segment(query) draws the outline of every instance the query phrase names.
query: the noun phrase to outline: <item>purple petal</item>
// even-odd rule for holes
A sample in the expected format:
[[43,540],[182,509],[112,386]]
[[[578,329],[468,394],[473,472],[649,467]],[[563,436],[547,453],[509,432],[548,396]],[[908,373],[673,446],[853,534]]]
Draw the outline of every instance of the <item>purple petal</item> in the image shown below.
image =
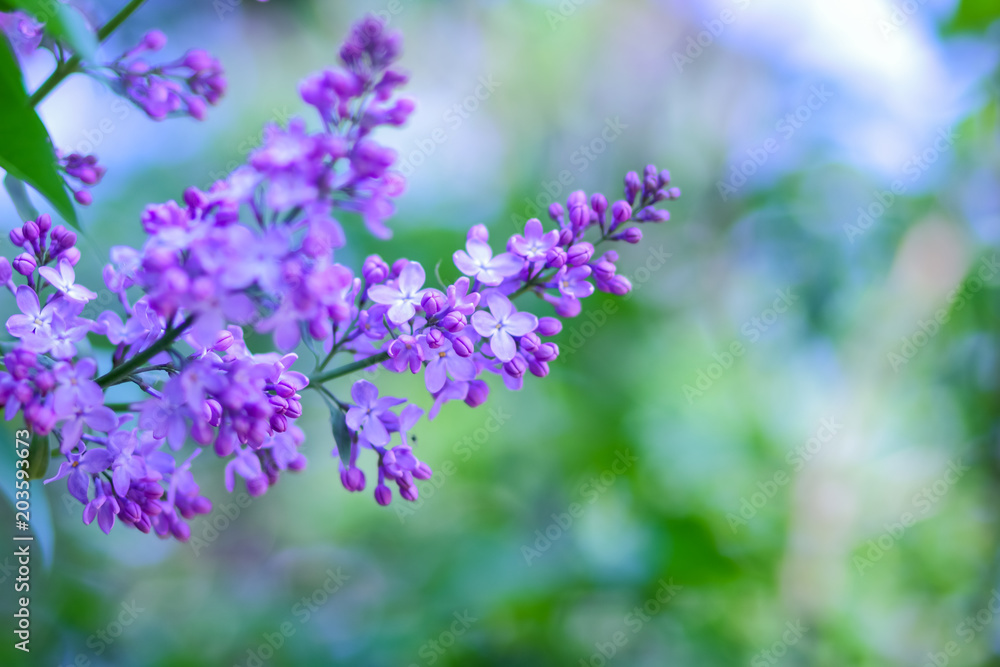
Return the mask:
[[365,411],[360,408],[350,408],[347,413],[345,419],[347,425],[351,430],[356,432],[360,430],[365,416]]
[[22,285],[17,288],[16,295],[16,302],[19,308],[24,314],[32,317],[37,316],[40,312],[40,305],[37,295],[34,290],[25,285]]
[[129,489],[131,480],[125,465],[119,465],[114,468],[112,476],[113,486],[116,494],[120,496],[125,496]]
[[377,303],[387,305],[393,304],[402,297],[399,289],[385,285],[376,285],[368,288],[368,298]]
[[485,264],[491,260],[493,253],[488,243],[474,238],[467,241],[466,247],[471,258],[481,264]]
[[456,355],[450,355],[446,360],[447,368],[454,380],[458,380],[467,381],[475,379],[477,373],[475,363],[469,358],[463,358]]
[[283,351],[294,349],[298,344],[301,338],[301,330],[296,320],[287,320],[278,325],[274,332],[273,337],[276,347]]
[[479,335],[487,337],[491,336],[496,331],[497,319],[492,315],[484,311],[476,311],[471,317],[471,322],[474,328]]
[[413,427],[423,414],[425,412],[416,405],[410,404],[405,407],[402,411],[399,418],[401,431],[408,431]]
[[499,292],[491,291],[487,299],[488,307],[493,316],[499,320],[503,320],[506,316],[510,314],[512,310],[512,306],[509,300]]
[[110,503],[104,503],[98,511],[98,525],[105,534],[109,534],[114,524],[115,518],[115,514]]
[[391,306],[388,312],[388,318],[395,324],[402,324],[413,318],[416,312],[414,305],[408,302],[398,302]]
[[81,419],[73,419],[64,423],[61,430],[62,440],[60,447],[62,453],[67,453],[75,446],[79,443],[82,436],[83,427],[83,423]]
[[518,312],[509,316],[504,322],[503,330],[514,336],[522,336],[535,330],[538,325],[538,320],[536,316],[530,313],[524,312]]
[[441,390],[447,379],[447,374],[444,359],[438,358],[430,362],[427,366],[425,372],[425,384],[428,391],[435,393]]
[[493,258],[489,264],[489,268],[496,273],[504,277],[512,276],[520,272],[524,265],[524,260],[510,253],[505,252]]
[[72,496],[84,504],[88,503],[88,494],[89,490],[90,476],[77,468],[70,474],[67,483],[67,488]]
[[455,265],[463,274],[470,275],[474,275],[479,271],[479,267],[469,255],[464,250],[458,250],[453,255],[453,260]]
[[374,384],[367,380],[362,379],[354,383],[351,390],[352,397],[358,406],[368,406],[375,402],[378,396],[378,389]]
[[532,218],[526,221],[524,229],[524,235],[527,240],[532,240],[539,239],[543,233],[543,226],[539,219],[535,218]]
[[100,448],[89,449],[89,450],[83,454],[80,460],[79,468],[88,473],[99,473],[109,468],[112,463],[114,458],[108,450]]
[[64,291],[67,285],[63,282],[62,275],[52,267],[44,266],[42,267],[38,267],[39,274],[60,291]]
[[424,270],[418,262],[411,261],[402,270],[399,277],[399,283],[400,291],[404,293],[413,293],[420,289],[423,285],[426,278]]
[[84,415],[84,420],[89,427],[95,430],[107,433],[113,430],[117,427],[117,416],[114,411],[104,405],[93,408]]
[[369,418],[364,426],[363,433],[370,443],[377,446],[383,446],[389,442],[389,435],[383,423],[377,418]]
[[491,349],[499,360],[506,362],[514,358],[516,351],[516,346],[512,337],[504,330],[498,330],[491,339]]
[[35,317],[21,314],[16,314],[9,317],[6,324],[6,328],[11,335],[15,337],[20,338],[30,334],[34,331],[35,326]]

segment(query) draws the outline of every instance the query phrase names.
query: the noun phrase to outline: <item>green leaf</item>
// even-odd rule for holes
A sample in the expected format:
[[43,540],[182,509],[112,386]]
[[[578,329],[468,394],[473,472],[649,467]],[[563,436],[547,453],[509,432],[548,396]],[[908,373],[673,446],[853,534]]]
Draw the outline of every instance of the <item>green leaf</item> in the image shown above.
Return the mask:
[[955,14],[945,28],[945,33],[976,32],[985,33],[992,23],[1000,18],[1000,4],[995,0],[961,0]]
[[95,34],[89,29],[81,13],[72,6],[53,0],[5,0],[31,15],[37,20],[45,24],[45,30],[51,37],[67,43],[75,53],[85,60],[93,60],[98,44]]
[[6,39],[0,38],[0,167],[13,177],[30,185],[47,199],[61,216],[74,227],[79,229],[75,211],[57,167],[57,162],[53,147],[47,131],[37,114],[28,104],[28,97],[24,88],[20,70]]
[[345,465],[349,464],[351,449],[352,437],[352,433],[346,424],[345,412],[331,405],[331,421],[333,433],[339,456]]
[[48,436],[39,436],[37,435],[32,437],[30,445],[28,458],[29,464],[29,479],[34,480],[38,480],[43,479],[47,471],[50,458],[50,446]]
[[22,221],[32,220],[38,218],[38,213],[30,201],[24,182],[14,177],[8,173],[4,179],[4,186],[8,194],[11,198]]

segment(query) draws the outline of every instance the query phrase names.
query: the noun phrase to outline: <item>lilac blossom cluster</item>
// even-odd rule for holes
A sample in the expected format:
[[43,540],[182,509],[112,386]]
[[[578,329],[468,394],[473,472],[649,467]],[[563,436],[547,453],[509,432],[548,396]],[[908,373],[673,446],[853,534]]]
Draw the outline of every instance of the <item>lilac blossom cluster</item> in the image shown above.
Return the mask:
[[[403,124],[415,105],[395,93],[408,77],[393,66],[401,51],[401,38],[371,16],[354,26],[340,52],[342,66],[308,77],[299,89],[303,100],[318,113],[320,129],[310,133],[304,120],[267,128],[263,145],[249,156],[246,164],[206,191],[187,189],[181,201],[147,206],[141,221],[148,238],[141,248],[114,247],[102,278],[119,305],[87,320],[83,307],[97,295],[75,281],[76,236],[43,216],[10,233],[11,241],[24,250],[11,262],[0,257],[0,279],[14,295],[21,314],[9,317],[6,330],[17,340],[2,359],[0,398],[9,420],[20,412],[36,437],[48,436],[61,467],[46,483],[65,479],[71,494],[84,505],[84,521],[110,531],[115,521],[182,540],[190,534],[185,519],[211,509],[191,474],[191,461],[207,446],[225,461],[224,485],[232,492],[239,478],[252,496],[265,493],[284,472],[303,469],[302,392],[311,388],[329,406],[342,485],[351,492],[366,489],[366,477],[358,463],[364,450],[372,451],[377,472],[374,497],[381,506],[392,502],[392,485],[406,501],[418,499],[417,481],[432,477],[431,466],[417,458],[411,433],[426,412],[408,399],[383,395],[369,379],[356,380],[343,401],[327,383],[356,372],[382,367],[392,373],[420,373],[432,404],[426,416],[433,420],[450,400],[477,407],[489,398],[488,376],[496,375],[509,390],[520,390],[528,377],[545,378],[560,350],[553,338],[595,290],[622,295],[632,286],[617,270],[618,252],[597,249],[605,243],[642,241],[639,224],[669,219],[659,205],[680,196],[668,173],[652,167],[626,175],[623,198],[612,203],[603,194],[578,191],[550,207],[551,229],[532,218],[496,252],[484,225],[474,225],[452,260],[460,276],[449,284],[432,287],[420,262],[368,256],[358,274],[333,258],[347,239],[336,212],[356,213],[378,239],[391,235],[385,223],[405,182],[392,168],[397,155],[371,138],[377,126]],[[252,353],[243,337],[245,328],[270,335],[278,352]],[[540,316],[514,306],[515,299],[532,292],[555,316]],[[318,360],[308,375],[294,369],[300,344],[308,348]],[[97,352],[81,353],[89,333]],[[128,391],[125,402],[112,402],[109,395]],[[341,354],[351,362],[328,369]]]
[[215,105],[225,92],[227,84],[221,65],[213,56],[203,49],[190,49],[180,59],[157,65],[152,64],[142,55],[159,51],[167,44],[167,38],[161,30],[149,30],[140,42],[105,67],[111,76],[111,83],[128,99],[137,105],[151,118],[158,121],[172,116],[187,115],[199,120],[204,120],[207,105]]
[[[218,103],[226,91],[227,83],[222,66],[216,58],[203,49],[190,49],[176,60],[160,64],[151,64],[146,55],[162,50],[168,41],[163,31],[153,29],[147,32],[137,44],[112,61],[102,65],[76,64],[76,68],[104,80],[111,88],[143,110],[152,119],[158,121],[173,117],[189,116],[198,120],[205,120],[207,107]],[[86,206],[92,203],[93,196],[89,189],[99,183],[106,169],[98,164],[96,156],[73,153],[59,157],[59,167],[77,203]],[[45,25],[21,11],[0,13],[0,32],[4,33],[18,54],[29,57],[43,42]],[[60,66],[66,66],[64,47],[51,46]]]

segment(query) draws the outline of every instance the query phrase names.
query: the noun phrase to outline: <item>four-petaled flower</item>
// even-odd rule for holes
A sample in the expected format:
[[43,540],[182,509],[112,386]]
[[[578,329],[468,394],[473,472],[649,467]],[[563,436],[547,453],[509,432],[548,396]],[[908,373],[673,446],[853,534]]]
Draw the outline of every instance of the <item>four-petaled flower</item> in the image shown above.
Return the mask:
[[467,251],[457,250],[452,257],[456,266],[462,273],[477,279],[484,285],[493,286],[499,285],[506,278],[517,274],[523,267],[523,261],[515,255],[505,252],[494,257],[488,243],[477,238],[470,238],[466,244]]
[[541,222],[533,217],[526,222],[523,236],[518,234],[512,236],[509,243],[509,248],[512,252],[525,259],[533,262],[545,260],[547,251],[555,247],[559,239],[559,230],[555,229],[545,233]]
[[562,266],[553,278],[553,282],[563,296],[580,299],[588,297],[594,293],[595,289],[594,285],[587,280],[592,271],[590,265],[585,265],[579,267],[571,268],[567,266]]
[[352,386],[351,395],[357,405],[349,409],[346,415],[346,422],[349,428],[358,433],[373,445],[383,446],[389,442],[389,433],[380,416],[390,408],[405,402],[404,399],[392,397],[378,398],[378,387],[366,380],[359,380]]
[[97,298],[97,294],[82,285],[75,284],[75,274],[72,264],[64,258],[58,262],[58,271],[54,268],[45,266],[38,268],[38,272],[54,287],[68,299],[72,301],[85,302]]
[[389,320],[395,324],[402,324],[413,318],[424,293],[423,285],[426,279],[424,270],[418,262],[411,261],[401,271],[395,286],[385,285],[376,285],[369,288],[368,293],[369,298],[376,303],[390,306],[388,313]]
[[489,339],[491,349],[498,359],[505,362],[512,360],[516,353],[516,344],[512,337],[525,335],[534,331],[538,324],[538,318],[531,313],[515,312],[511,303],[505,296],[492,291],[487,298],[490,313],[480,310],[473,314],[471,320],[476,332]]

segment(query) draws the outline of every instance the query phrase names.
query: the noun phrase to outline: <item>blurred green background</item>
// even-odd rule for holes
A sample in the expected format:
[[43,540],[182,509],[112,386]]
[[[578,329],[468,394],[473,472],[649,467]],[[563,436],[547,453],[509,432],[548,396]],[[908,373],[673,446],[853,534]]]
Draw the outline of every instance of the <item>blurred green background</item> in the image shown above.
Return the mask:
[[[109,53],[158,25],[169,35],[168,55],[201,45],[222,58],[231,91],[206,120],[153,123],[87,78],[72,78],[43,105],[42,114],[60,147],[97,153],[109,170],[84,218],[82,278],[94,287],[112,244],[140,244],[143,205],[179,197],[186,185],[209,186],[259,144],[261,124],[304,112],[295,90],[302,76],[331,64],[348,25],[367,11],[382,12],[405,36],[405,57],[419,110],[406,129],[377,137],[399,150],[411,175],[388,242],[376,243],[353,221],[341,261],[357,267],[368,252],[445,265],[472,223],[487,223],[496,246],[541,205],[579,188],[619,197],[623,173],[655,162],[685,191],[669,223],[646,227],[644,244],[622,250],[621,270],[637,285],[631,297],[609,301],[599,293],[559,337],[563,352],[550,376],[512,394],[495,382],[490,402],[475,410],[455,403],[417,429],[418,455],[436,470],[417,503],[378,508],[369,493],[349,494],[340,487],[326,409],[312,395],[303,420],[310,466],[254,501],[224,491],[219,463],[202,456],[200,479],[216,510],[194,524],[191,544],[166,543],[117,526],[110,537],[81,524],[81,509],[60,484],[34,494],[34,521],[46,553],[34,569],[32,654],[15,653],[9,633],[0,646],[0,663],[50,665],[372,665],[977,665],[1000,664],[1000,460],[1000,322],[998,94],[999,8],[995,0],[643,2],[637,0],[324,2],[317,0],[151,2],[126,23]],[[421,379],[381,374],[379,386],[396,395],[426,396]],[[4,617],[13,609],[13,556],[0,555]],[[35,86],[52,64],[41,55],[25,64]],[[103,21],[119,3],[91,2],[92,15]],[[0,209],[6,230],[19,222],[6,199]],[[14,523],[6,503],[0,521]]]

